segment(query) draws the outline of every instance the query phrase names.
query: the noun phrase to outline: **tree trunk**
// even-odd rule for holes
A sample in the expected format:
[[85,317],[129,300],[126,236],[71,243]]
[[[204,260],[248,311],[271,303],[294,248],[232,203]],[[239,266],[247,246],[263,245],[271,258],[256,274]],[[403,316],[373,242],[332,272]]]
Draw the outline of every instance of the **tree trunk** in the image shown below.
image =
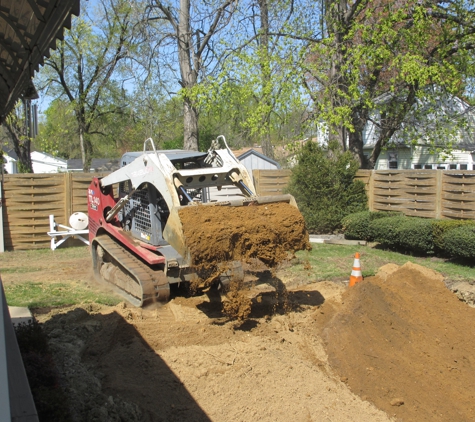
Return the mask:
[[191,100],[185,98],[184,101],[184,150],[198,150],[198,113],[197,109],[193,106]]
[[31,158],[31,140],[24,125],[18,121],[14,111],[13,111],[9,117],[5,121],[5,126],[10,134],[14,149],[15,152],[18,158],[19,170],[20,173],[33,173]]

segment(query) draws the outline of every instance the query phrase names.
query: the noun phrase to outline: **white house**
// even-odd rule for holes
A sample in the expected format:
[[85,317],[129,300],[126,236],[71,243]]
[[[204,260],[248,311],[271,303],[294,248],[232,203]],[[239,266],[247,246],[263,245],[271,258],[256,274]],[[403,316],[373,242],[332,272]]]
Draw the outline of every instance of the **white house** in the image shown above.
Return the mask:
[[33,151],[30,155],[31,157],[33,172],[37,174],[40,173],[52,173],[65,172],[67,168],[67,160],[61,158],[55,157],[49,154],[43,152]]
[[18,158],[14,150],[9,150],[5,148],[2,148],[1,152],[3,155],[4,165],[4,169],[7,174],[13,174],[18,173],[17,163],[18,159]]
[[[410,115],[406,124],[406,129],[410,129],[411,138],[409,143],[407,137],[397,131],[391,139],[390,146],[382,151],[375,164],[375,170],[396,169],[432,169],[455,170],[475,170],[475,115],[468,104],[456,97],[445,97],[437,102],[436,109],[424,104],[417,104],[417,115]],[[374,148],[378,133],[378,127],[370,120],[366,126],[363,134],[365,155],[369,156]],[[463,117],[465,124],[464,129],[450,130],[444,132],[444,128],[455,127],[451,116]],[[429,138],[438,138],[441,142],[435,141],[429,147]],[[452,149],[449,154],[446,147],[448,143],[452,143]],[[377,121],[378,115],[373,119]]]
[[[57,173],[62,171],[66,171],[67,165],[67,161],[63,159],[55,157],[49,154],[41,152],[34,151],[30,153],[33,171],[35,173]],[[5,163],[4,167],[7,174],[14,174],[18,173],[18,157],[13,149],[9,150],[4,148],[2,150]]]

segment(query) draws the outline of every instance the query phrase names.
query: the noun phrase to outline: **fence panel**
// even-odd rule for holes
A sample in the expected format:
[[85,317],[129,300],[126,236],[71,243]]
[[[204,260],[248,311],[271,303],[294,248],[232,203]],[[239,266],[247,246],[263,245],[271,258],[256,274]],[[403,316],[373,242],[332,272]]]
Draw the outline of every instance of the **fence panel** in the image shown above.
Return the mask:
[[50,237],[46,234],[49,230],[49,215],[53,214],[57,223],[68,225],[69,216],[74,212],[81,211],[87,213],[87,188],[94,176],[101,177],[108,173],[58,173],[56,174],[23,174],[5,175],[3,187],[4,198],[3,205],[3,229],[5,250],[37,249],[50,247]]
[[376,211],[399,211],[409,216],[415,216],[432,218],[436,218],[437,214],[437,170],[384,170],[373,172],[372,176],[374,179],[373,186],[372,203],[369,208]]
[[63,181],[64,174],[16,174],[4,176],[4,192],[3,217],[5,250],[29,249],[44,248],[49,246],[49,238],[46,234],[49,229],[48,215],[53,214],[63,221],[65,217]]
[[457,171],[453,170],[443,172],[441,191],[441,218],[471,219],[475,219],[475,171]]
[[287,186],[289,182],[290,178],[291,172],[290,170],[253,170],[253,177],[257,195],[263,196],[267,196],[280,195]]

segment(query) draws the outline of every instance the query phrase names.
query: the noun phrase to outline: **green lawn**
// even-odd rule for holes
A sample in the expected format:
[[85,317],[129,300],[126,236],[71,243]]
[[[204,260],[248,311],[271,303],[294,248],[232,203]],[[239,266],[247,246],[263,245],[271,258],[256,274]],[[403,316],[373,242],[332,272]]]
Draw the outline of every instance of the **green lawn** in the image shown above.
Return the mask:
[[[8,304],[12,306],[27,306],[31,308],[64,306],[86,303],[96,303],[112,305],[119,303],[122,299],[115,295],[99,288],[92,278],[88,248],[65,248],[57,251],[43,250],[8,252],[1,255],[0,268]],[[409,261],[431,268],[441,273],[450,280],[471,280],[475,278],[474,265],[460,264],[433,257],[417,257],[367,246],[357,246],[322,244],[312,244],[312,251],[299,251],[292,265],[284,269],[294,277],[312,282],[326,280],[348,280],[354,260],[355,253],[359,252],[363,276],[367,277],[375,274],[380,267],[388,263],[402,265]],[[63,271],[67,267],[71,271]]]
[[[328,280],[341,280],[349,278],[354,259],[355,252],[360,252],[360,260],[363,276],[370,276],[375,274],[380,267],[388,263],[393,263],[401,265],[409,261],[435,270],[441,273],[447,278],[453,280],[471,280],[475,279],[474,265],[467,265],[451,262],[444,259],[433,257],[416,257],[395,252],[379,249],[375,247],[365,246],[356,246],[325,244],[312,243],[312,251],[301,251],[297,253],[298,263],[292,266],[291,271],[297,274],[311,274],[315,281]],[[306,269],[309,263],[311,267],[310,271]]]

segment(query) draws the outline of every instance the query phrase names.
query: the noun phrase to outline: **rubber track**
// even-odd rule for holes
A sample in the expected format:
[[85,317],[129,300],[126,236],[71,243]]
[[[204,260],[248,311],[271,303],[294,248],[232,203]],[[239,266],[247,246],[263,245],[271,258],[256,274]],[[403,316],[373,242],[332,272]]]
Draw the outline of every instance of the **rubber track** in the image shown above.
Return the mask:
[[[119,286],[113,285],[115,290],[135,306],[139,307],[157,301],[168,301],[170,292],[169,284],[163,271],[154,271],[125,248],[116,242],[108,235],[102,235],[95,238],[92,242],[97,242],[104,250],[108,254],[128,273],[136,280],[141,287],[143,297],[139,298]],[[108,284],[112,284],[104,280],[103,281]]]

